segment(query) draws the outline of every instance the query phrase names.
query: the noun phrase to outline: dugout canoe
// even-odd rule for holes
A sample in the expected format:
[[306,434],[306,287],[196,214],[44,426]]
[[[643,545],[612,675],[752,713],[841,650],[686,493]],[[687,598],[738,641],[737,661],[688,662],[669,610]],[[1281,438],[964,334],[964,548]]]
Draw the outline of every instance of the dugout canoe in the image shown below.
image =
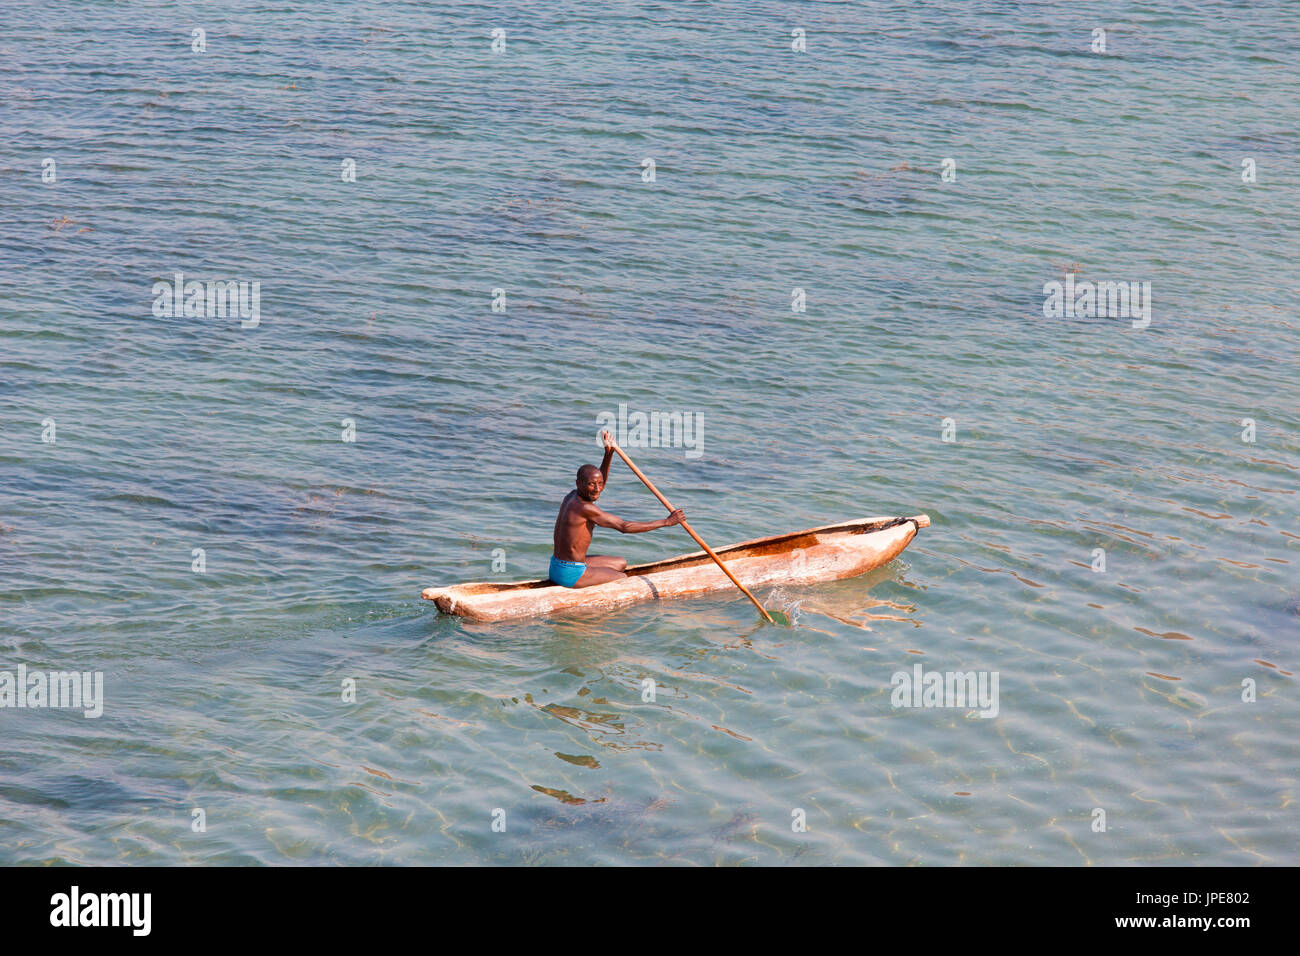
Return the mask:
[[[643,602],[729,591],[740,598],[741,594],[703,550],[629,568],[625,579],[582,589],[563,588],[547,580],[512,582],[479,582],[423,589],[421,597],[434,602],[441,612],[487,622],[548,615],[581,609],[612,609]],[[857,576],[892,561],[906,548],[920,528],[930,526],[929,516],[922,514],[910,517],[871,517],[748,541],[715,550],[735,576],[750,589],[779,585],[802,585]]]

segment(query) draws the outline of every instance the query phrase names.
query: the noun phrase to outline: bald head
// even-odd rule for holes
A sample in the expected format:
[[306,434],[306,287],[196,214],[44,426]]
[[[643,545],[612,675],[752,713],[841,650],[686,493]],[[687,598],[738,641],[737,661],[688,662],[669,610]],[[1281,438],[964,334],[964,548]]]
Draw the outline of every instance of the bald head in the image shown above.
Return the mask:
[[584,464],[578,471],[576,477],[576,488],[579,496],[588,501],[595,501],[599,496],[603,488],[604,477],[601,471],[597,466],[590,464]]

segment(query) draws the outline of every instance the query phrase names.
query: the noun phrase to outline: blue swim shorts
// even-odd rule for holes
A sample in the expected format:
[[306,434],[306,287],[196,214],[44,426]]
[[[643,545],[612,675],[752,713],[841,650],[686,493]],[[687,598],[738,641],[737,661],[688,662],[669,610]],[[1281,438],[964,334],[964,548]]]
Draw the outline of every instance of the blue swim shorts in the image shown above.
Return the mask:
[[581,563],[562,560],[552,556],[550,560],[549,573],[549,579],[558,585],[569,588],[574,587],[585,571],[587,567],[586,563]]

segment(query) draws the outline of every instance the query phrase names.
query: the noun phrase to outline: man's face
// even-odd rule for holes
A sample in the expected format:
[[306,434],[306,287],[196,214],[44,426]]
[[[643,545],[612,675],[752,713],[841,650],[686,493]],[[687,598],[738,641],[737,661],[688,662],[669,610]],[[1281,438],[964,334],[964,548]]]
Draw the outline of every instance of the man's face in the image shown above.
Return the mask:
[[603,481],[601,473],[597,471],[577,479],[577,490],[580,496],[586,501],[593,502],[597,500],[603,489]]

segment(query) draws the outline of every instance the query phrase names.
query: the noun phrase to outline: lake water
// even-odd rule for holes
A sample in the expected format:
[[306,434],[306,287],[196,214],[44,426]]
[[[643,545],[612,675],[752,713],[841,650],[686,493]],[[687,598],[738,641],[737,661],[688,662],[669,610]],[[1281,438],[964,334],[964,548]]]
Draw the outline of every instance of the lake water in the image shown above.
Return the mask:
[[[309,864],[1298,864],[1300,485],[1299,7],[1295,3],[855,4],[518,3],[496,9],[435,3],[11,3],[0,64],[0,669],[103,672],[103,716],[65,709],[0,708],[0,863]],[[895,563],[856,579],[759,596],[792,610],[795,627],[764,627],[738,594],[508,625],[467,624],[418,599],[426,585],[544,576],[554,513],[579,464],[598,458],[597,419],[620,406],[700,417],[699,446],[627,449],[713,546],[868,515],[929,514],[934,521]],[[259,282],[259,321],[154,314],[154,286],[174,277]],[[1045,317],[1044,283],[1151,282],[1151,319]],[[924,671],[998,674],[998,709],[893,707],[893,674]],[[631,537],[598,531],[594,549],[644,560],[695,549],[680,528]],[[659,503],[618,463],[601,505],[628,519],[660,518]]]

